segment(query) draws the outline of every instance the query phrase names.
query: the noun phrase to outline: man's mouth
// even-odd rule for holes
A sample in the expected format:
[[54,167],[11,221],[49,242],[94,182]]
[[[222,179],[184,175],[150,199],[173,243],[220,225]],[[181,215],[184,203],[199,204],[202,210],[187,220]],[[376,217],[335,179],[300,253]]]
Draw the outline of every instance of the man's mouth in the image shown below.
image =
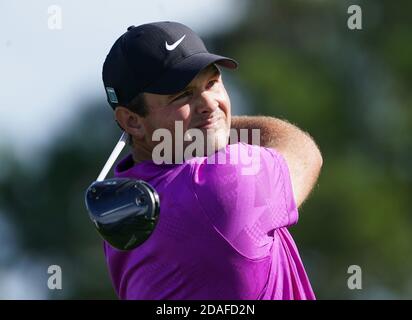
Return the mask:
[[220,119],[220,117],[212,117],[202,122],[200,125],[196,126],[196,128],[201,129],[207,129],[215,127],[217,123]]

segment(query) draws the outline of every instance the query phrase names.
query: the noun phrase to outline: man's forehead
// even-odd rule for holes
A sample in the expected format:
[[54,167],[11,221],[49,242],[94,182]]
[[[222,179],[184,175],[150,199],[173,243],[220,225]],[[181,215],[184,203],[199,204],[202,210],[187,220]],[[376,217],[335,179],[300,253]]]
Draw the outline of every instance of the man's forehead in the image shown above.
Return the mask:
[[218,67],[214,64],[210,65],[197,74],[195,78],[182,90],[176,93],[169,95],[168,96],[168,97],[172,97],[181,92],[186,90],[187,89],[192,87],[192,85],[197,79],[205,77],[211,77],[220,75],[220,71]]
[[201,71],[199,73],[197,76],[205,75],[210,73],[214,75],[220,74],[220,70],[218,68],[215,64],[212,64],[208,66]]
[[205,77],[210,78],[215,76],[219,76],[221,74],[220,70],[215,64],[211,64],[198,73],[197,76],[182,90],[173,94],[169,95],[154,94],[145,92],[144,95],[146,103],[148,103],[148,101],[166,101],[178,95],[184,91],[187,90],[193,86],[193,84],[197,79]]

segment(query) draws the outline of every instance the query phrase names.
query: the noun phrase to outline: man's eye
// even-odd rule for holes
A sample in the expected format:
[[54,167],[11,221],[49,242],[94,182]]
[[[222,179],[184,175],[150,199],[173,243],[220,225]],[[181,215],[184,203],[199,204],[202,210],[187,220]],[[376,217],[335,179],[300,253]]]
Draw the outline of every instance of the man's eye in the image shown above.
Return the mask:
[[212,87],[219,81],[215,80],[211,80],[210,82],[209,80],[208,87]]

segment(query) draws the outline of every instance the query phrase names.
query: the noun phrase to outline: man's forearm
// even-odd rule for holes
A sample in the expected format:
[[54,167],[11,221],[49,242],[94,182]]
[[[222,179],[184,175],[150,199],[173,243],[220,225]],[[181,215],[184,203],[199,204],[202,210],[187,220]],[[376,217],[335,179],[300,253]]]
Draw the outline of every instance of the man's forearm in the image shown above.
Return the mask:
[[309,134],[301,130],[292,124],[286,121],[271,117],[261,116],[236,116],[232,118],[232,128],[235,128],[239,135],[240,129],[248,129],[248,144],[254,143],[252,137],[252,129],[260,129],[260,145],[265,147],[272,148],[279,152],[286,160],[289,168],[296,201],[298,206],[307,198],[318,178],[323,161],[320,151],[316,144]]
[[[284,139],[282,138],[289,135],[291,130],[300,130],[287,122],[273,117],[261,116],[232,116],[232,120],[231,127],[235,129],[238,133],[239,140],[243,134],[240,133],[240,129],[246,129],[247,135],[247,141],[241,141],[250,144],[258,144],[265,147],[270,147],[276,149],[276,147],[280,145]],[[260,141],[258,142],[254,139],[252,139],[252,129],[258,129],[260,134]]]
[[303,131],[294,125],[285,120],[282,120],[277,118],[265,116],[233,116],[231,127],[237,130],[239,137],[241,136],[240,129],[247,129],[248,137],[247,143],[252,144],[257,144],[252,138],[252,129],[258,129],[260,133],[260,140],[259,145],[275,149],[280,152],[284,150],[296,151],[298,153],[304,151],[312,151],[316,153],[320,153],[319,149],[309,134]]

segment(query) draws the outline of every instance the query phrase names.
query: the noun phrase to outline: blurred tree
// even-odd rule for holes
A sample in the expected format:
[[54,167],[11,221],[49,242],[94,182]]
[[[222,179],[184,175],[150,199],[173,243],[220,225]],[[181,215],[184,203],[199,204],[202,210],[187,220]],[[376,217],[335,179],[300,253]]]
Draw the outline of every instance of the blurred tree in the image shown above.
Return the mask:
[[12,159],[7,163],[8,170],[4,173],[0,182],[1,205],[10,215],[11,221],[15,224],[21,240],[21,245],[24,250],[50,264],[59,264],[62,268],[64,280],[63,292],[50,292],[52,298],[115,298],[104,260],[102,243],[93,225],[88,218],[84,203],[84,192],[91,182],[95,180],[121,133],[112,119],[112,112],[106,101],[96,101],[84,106],[85,113],[79,115],[78,123],[55,138],[55,142],[44,156],[44,162],[40,171],[31,171]]

